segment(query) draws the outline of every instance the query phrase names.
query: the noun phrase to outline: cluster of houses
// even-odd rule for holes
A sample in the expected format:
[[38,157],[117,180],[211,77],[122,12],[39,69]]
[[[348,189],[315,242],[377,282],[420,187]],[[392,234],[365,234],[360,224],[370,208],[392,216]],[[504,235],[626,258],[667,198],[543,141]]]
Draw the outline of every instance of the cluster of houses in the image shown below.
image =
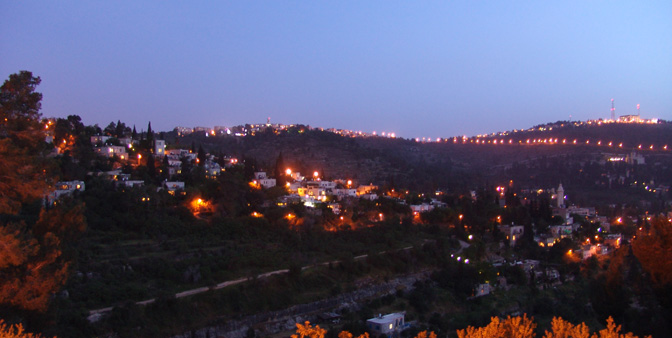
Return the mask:
[[[358,198],[372,201],[377,199],[382,196],[384,198],[394,198],[392,197],[378,194],[378,186],[372,184],[366,185],[356,185],[352,180],[348,179],[322,180],[316,171],[311,179],[308,179],[299,172],[293,172],[288,169],[286,175],[291,179],[284,184],[289,194],[282,196],[277,202],[278,206],[286,206],[292,203],[301,203],[308,207],[314,207],[319,203],[326,203],[329,208],[336,214],[340,214],[342,207],[340,201]],[[276,186],[277,182],[275,178],[270,178],[266,172],[255,172],[253,181],[249,183],[252,187],[268,189]],[[409,206],[414,215],[432,210],[436,207],[444,207],[446,204],[433,198],[429,203],[425,203]],[[406,202],[400,199],[395,199],[398,203],[405,204]]]
[[[95,135],[90,138],[91,145],[94,145],[94,151],[102,156],[111,157],[117,157],[122,160],[129,160],[130,158],[127,150],[132,149],[134,145],[138,143],[138,140],[135,140],[130,137],[117,138],[120,145],[109,145],[105,143],[113,137],[105,135]],[[153,151],[155,155],[160,157],[164,156],[166,149],[166,145],[165,140],[154,140],[154,147]]]
[[[285,206],[292,203],[302,203],[308,207],[314,207],[319,203],[326,203],[336,214],[340,214],[341,206],[335,201],[341,201],[348,198],[362,198],[372,200],[379,198],[375,191],[379,188],[374,185],[361,185],[355,188],[352,180],[339,179],[331,181],[329,180],[323,180],[319,177],[318,173],[314,173],[312,179],[308,179],[299,172],[293,172],[288,169],[287,172],[288,182],[284,185],[290,194],[281,197],[277,202],[279,206]],[[270,178],[266,172],[254,172],[254,180],[249,184],[254,187],[268,189],[276,186],[277,182],[275,178]]]
[[[580,229],[582,223],[574,222],[574,215],[587,219],[591,223],[600,225],[597,236],[601,239],[602,244],[590,244],[590,240],[582,244],[580,250],[574,253],[583,259],[606,254],[611,250],[619,248],[621,244],[622,238],[622,234],[607,234],[610,230],[610,223],[606,216],[598,216],[594,207],[565,206],[566,197],[561,183],[558,188],[549,190],[554,204],[551,209],[552,215],[562,218],[563,223],[558,225],[551,225],[546,233],[534,234],[534,240],[542,247],[549,248],[564,238],[573,238],[573,234]],[[512,224],[510,225],[499,225],[498,228],[505,236],[510,246],[514,246],[521,239],[524,234],[525,230],[524,226]]]

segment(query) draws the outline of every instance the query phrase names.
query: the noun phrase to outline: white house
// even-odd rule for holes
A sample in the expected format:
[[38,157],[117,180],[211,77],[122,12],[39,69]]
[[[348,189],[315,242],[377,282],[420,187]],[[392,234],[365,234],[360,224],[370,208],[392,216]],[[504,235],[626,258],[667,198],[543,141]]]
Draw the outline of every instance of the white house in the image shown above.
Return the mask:
[[346,197],[356,197],[357,195],[357,190],[355,189],[333,189],[333,193],[339,200]]
[[511,246],[514,246],[517,241],[523,236],[524,232],[524,226],[520,225],[503,225],[499,226],[499,228],[506,236],[506,238]]
[[184,190],[185,188],[185,184],[184,182],[176,181],[165,181],[163,182],[163,186],[169,193],[173,193],[176,191]]
[[551,235],[555,238],[561,238],[570,237],[572,234],[573,229],[572,225],[555,225],[549,227],[549,231]]
[[91,136],[90,140],[93,145],[100,143],[104,143],[112,137],[105,135],[93,135],[95,136]]
[[117,187],[121,186],[130,188],[138,186],[142,186],[144,185],[144,181],[142,180],[120,180],[122,181],[117,181],[116,184]]
[[298,193],[299,189],[303,187],[302,186],[301,182],[291,182],[288,186],[288,190],[292,193]]
[[326,191],[325,189],[320,187],[319,184],[312,184],[308,183],[305,187],[299,187],[297,190],[299,195],[302,196],[317,197],[322,196],[326,196]]
[[189,153],[190,155],[190,151],[186,149],[170,149],[164,151],[166,155],[169,155],[173,157],[179,158],[186,157]]
[[361,197],[359,198],[368,200],[373,201],[379,198],[377,194],[370,193],[368,194],[363,194],[358,196]]
[[632,164],[639,165],[643,165],[646,163],[645,158],[642,154],[639,154],[635,152],[633,152],[628,156],[626,158],[626,162],[627,160],[628,164],[634,165]]
[[276,179],[272,178],[264,178],[258,180],[259,184],[266,189],[271,188],[276,186]]
[[413,213],[420,213],[430,211],[434,209],[434,206],[430,204],[424,203],[423,203],[419,205],[410,205],[410,207]]
[[56,183],[54,191],[47,195],[47,204],[53,204],[56,200],[62,196],[66,195],[70,195],[76,191],[85,191],[85,185],[83,181],[63,181]]
[[341,212],[341,205],[338,203],[329,203],[328,206],[332,211],[334,214],[339,215]]
[[482,284],[477,284],[474,290],[473,297],[479,297],[487,295],[491,293],[492,289],[491,285],[486,283]]
[[128,155],[126,151],[126,147],[122,146],[102,146],[104,147],[99,147],[95,148],[96,152],[100,154],[101,155],[109,157],[114,157],[115,155],[124,160],[128,159]]
[[213,178],[221,174],[222,169],[220,165],[217,163],[208,161],[205,166],[206,176],[210,178]]
[[394,333],[402,330],[407,327],[404,320],[405,313],[393,313],[385,315],[379,315],[376,317],[367,320],[367,327],[373,337],[377,337],[381,335],[385,335],[389,337],[392,337]]
[[130,137],[123,137],[118,139],[120,143],[120,144],[124,145],[128,147],[128,146],[133,144],[133,139]]
[[575,214],[586,217],[593,217],[596,215],[595,208],[593,207],[586,207],[584,208],[575,206],[571,206],[567,209],[570,214]]
[[335,183],[337,182],[329,181],[319,181],[318,183],[320,187],[327,190],[331,189],[335,189],[337,184]]
[[566,220],[570,217],[570,214],[567,208],[561,208],[553,207],[552,210],[552,215],[554,216],[558,216]]
[[154,154],[160,157],[165,156],[166,146],[165,140],[154,140]]

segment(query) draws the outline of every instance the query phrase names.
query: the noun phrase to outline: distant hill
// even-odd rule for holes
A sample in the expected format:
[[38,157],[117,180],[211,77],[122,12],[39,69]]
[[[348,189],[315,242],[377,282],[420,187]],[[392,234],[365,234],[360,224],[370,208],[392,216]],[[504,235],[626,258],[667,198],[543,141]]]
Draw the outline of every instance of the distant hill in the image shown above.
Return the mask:
[[314,171],[318,171],[327,178],[348,178],[357,180],[361,184],[388,184],[405,188],[410,186],[417,190],[467,187],[488,182],[512,166],[543,158],[564,157],[565,162],[593,160],[607,154],[627,154],[634,151],[650,156],[671,157],[672,149],[663,149],[667,145],[672,146],[672,124],[663,122],[656,124],[595,123],[558,121],[525,130],[513,132],[503,132],[480,137],[443,139],[439,142],[419,142],[407,139],[378,137],[346,137],[329,132],[316,130],[286,131],[276,134],[272,130],[242,137],[226,136],[206,137],[202,134],[192,134],[179,139],[180,143],[187,146],[193,144],[202,145],[210,153],[220,153],[249,158],[256,161],[258,169],[273,173],[276,159],[282,154],[285,166],[308,175]]

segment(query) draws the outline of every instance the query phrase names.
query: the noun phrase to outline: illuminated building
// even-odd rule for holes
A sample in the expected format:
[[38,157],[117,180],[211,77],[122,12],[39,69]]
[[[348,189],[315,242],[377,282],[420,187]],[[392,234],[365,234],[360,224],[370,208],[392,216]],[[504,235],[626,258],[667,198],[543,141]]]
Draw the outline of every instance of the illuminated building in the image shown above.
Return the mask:
[[404,318],[406,313],[393,313],[385,315],[379,315],[376,317],[367,320],[367,327],[373,336],[376,337],[383,335],[390,337],[394,336],[394,333],[402,330],[407,327]]

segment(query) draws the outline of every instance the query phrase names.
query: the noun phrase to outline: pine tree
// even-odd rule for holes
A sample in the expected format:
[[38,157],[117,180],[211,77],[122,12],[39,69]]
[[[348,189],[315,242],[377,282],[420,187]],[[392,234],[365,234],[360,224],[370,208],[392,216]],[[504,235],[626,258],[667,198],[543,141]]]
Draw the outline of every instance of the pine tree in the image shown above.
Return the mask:
[[[0,151],[0,214],[14,216],[0,218],[0,301],[1,308],[15,308],[33,311],[46,311],[50,297],[66,282],[68,265],[61,256],[61,242],[73,234],[71,230],[82,231],[85,226],[82,207],[76,207],[65,210],[61,206],[48,210],[42,209],[38,215],[25,215],[22,206],[44,197],[49,191],[49,183],[55,181],[56,177],[47,170],[50,166],[49,161],[41,153],[45,137],[39,121],[39,113],[41,94],[34,92],[35,87],[41,80],[24,71],[13,75],[0,88]],[[34,219],[38,219],[35,224],[27,224]]]
[[148,123],[147,138],[147,147],[151,150],[149,151],[153,151],[154,143],[154,133],[152,130],[151,126],[151,122]]

